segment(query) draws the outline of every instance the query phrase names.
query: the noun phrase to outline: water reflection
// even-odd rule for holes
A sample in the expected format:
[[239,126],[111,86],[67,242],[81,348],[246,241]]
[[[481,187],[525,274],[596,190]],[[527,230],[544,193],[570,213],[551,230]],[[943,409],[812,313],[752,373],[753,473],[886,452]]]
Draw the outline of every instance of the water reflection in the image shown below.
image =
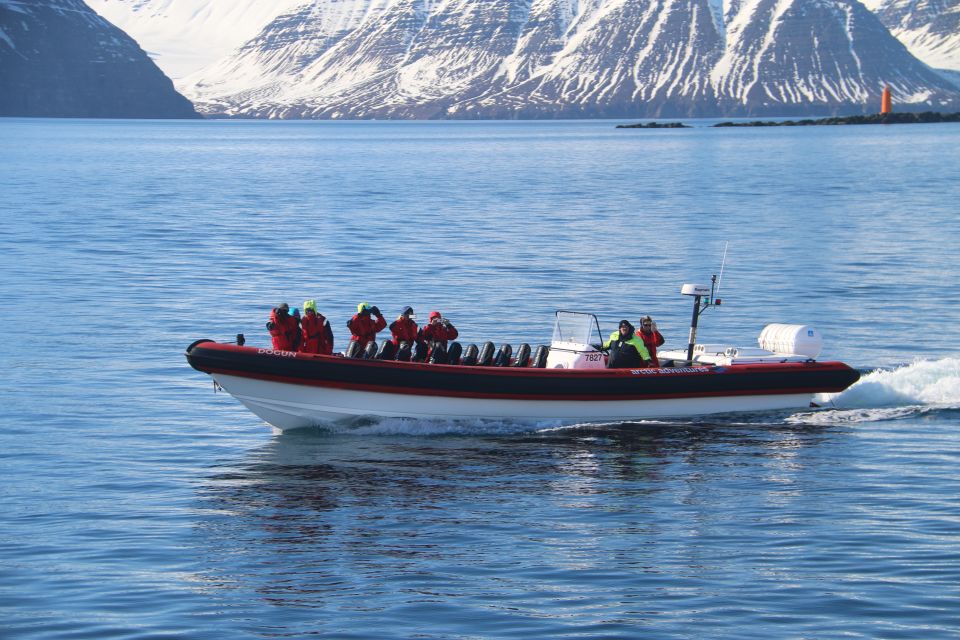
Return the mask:
[[622,600],[627,579],[633,592],[662,587],[693,588],[687,583],[717,564],[715,544],[731,541],[729,526],[742,524],[745,531],[803,494],[811,473],[819,464],[815,451],[832,433],[827,428],[779,424],[702,423],[677,425],[612,425],[506,436],[389,436],[371,437],[292,434],[272,439],[243,460],[215,470],[199,487],[198,545],[207,550],[205,581],[245,585],[271,604],[343,610],[361,602],[376,611],[454,595],[487,601],[493,594],[513,591],[533,609],[555,606],[560,593],[575,587],[579,592],[614,593]]

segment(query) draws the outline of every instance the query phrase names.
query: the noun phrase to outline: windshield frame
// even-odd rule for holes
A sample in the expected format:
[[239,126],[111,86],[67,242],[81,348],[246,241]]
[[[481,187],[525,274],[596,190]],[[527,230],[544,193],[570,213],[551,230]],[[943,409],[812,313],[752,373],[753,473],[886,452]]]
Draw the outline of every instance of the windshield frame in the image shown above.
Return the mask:
[[589,345],[597,342],[602,343],[603,339],[598,320],[595,314],[584,312],[565,310],[556,310],[553,333],[551,343],[560,343]]

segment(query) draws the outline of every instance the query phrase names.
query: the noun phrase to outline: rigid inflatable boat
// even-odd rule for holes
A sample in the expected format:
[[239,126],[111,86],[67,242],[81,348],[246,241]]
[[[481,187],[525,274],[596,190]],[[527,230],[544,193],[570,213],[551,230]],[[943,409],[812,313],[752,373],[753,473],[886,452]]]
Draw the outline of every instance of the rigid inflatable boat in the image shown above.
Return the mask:
[[278,431],[335,423],[363,416],[453,420],[510,420],[555,424],[566,424],[700,416],[714,413],[763,411],[810,407],[814,393],[840,392],[859,379],[859,372],[840,362],[816,361],[823,343],[817,330],[805,325],[768,325],[759,337],[757,349],[695,342],[697,319],[703,310],[716,304],[711,287],[684,285],[682,293],[696,297],[688,349],[659,351],[660,368],[606,369],[606,353],[596,348],[602,334],[594,314],[558,310],[549,350],[542,346],[534,358],[522,347],[515,358],[506,344],[491,358],[489,343],[478,361],[473,356],[445,364],[350,357],[306,354],[207,340],[197,340],[186,350],[187,361]]

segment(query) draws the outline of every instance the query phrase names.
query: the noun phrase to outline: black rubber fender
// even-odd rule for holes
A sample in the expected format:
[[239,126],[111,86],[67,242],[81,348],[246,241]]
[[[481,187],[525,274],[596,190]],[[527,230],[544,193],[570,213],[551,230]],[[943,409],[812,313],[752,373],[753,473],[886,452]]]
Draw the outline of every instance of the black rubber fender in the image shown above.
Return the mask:
[[445,364],[447,361],[447,354],[446,350],[441,343],[437,342],[433,348],[430,355],[429,362],[432,364]]
[[476,344],[470,344],[465,351],[461,361],[462,366],[476,366],[479,350]]
[[415,351],[413,356],[413,360],[417,362],[422,362],[426,360],[428,351],[428,345],[424,342],[421,341],[416,343]]
[[493,359],[495,348],[493,342],[487,340],[480,349],[477,361],[477,366],[490,366]]
[[392,340],[383,340],[375,356],[379,360],[393,360],[395,355],[395,347]]
[[530,345],[526,343],[522,343],[518,348],[513,367],[527,367],[530,361],[531,349]]
[[360,351],[360,347],[359,343],[355,340],[351,340],[345,352],[345,357],[350,358],[355,358],[362,357]]
[[545,368],[548,354],[549,352],[549,347],[545,345],[539,345],[532,360],[531,367],[538,368]]
[[511,345],[505,343],[500,346],[493,359],[493,366],[500,367],[504,367],[509,366],[513,350]]
[[463,349],[461,344],[458,342],[451,342],[447,354],[447,364],[456,365],[460,364]]

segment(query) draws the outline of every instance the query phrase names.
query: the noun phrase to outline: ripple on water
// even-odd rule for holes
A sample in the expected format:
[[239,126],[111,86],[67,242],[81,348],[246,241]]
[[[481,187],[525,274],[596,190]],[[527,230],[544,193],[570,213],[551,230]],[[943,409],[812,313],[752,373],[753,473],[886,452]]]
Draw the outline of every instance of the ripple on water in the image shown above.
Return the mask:
[[[959,141],[950,127],[847,130],[721,132],[703,126],[674,135],[623,135],[607,123],[336,123],[40,121],[0,120],[3,225],[0,258],[8,340],[0,341],[3,490],[0,517],[0,591],[4,638],[292,637],[381,638],[877,637],[954,638],[959,634],[957,359],[948,349],[960,339],[954,232],[960,184],[946,169]],[[722,307],[702,316],[700,337],[752,345],[766,320],[815,324],[826,338],[824,358],[845,360],[865,372],[862,383],[816,410],[573,426],[506,422],[382,420],[272,437],[266,426],[184,363],[183,349],[196,338],[231,339],[242,331],[253,344],[266,344],[266,314],[278,301],[320,300],[342,349],[346,320],[361,299],[394,313],[409,303],[422,314],[438,308],[456,323],[466,342],[545,342],[556,307],[596,311],[603,327],[651,312],[673,346],[686,340],[690,309],[676,290],[716,272],[728,241]]]

